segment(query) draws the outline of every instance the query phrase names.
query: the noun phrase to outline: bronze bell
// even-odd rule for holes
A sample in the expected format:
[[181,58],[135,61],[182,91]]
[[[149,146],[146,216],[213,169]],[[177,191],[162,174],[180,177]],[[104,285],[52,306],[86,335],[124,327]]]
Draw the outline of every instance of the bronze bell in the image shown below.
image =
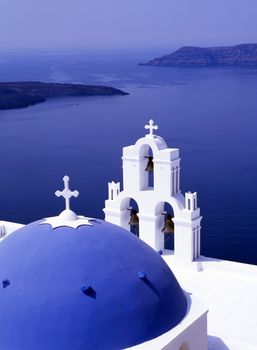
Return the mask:
[[166,214],[165,219],[164,226],[161,231],[164,233],[169,234],[174,233],[174,223],[173,223],[171,214]]
[[146,157],[144,158],[148,158],[148,161],[145,171],[151,171],[151,173],[154,169],[153,157],[151,156]]
[[139,218],[137,214],[138,213],[137,210],[133,209],[129,210],[131,211],[130,214],[130,220],[128,224],[131,226],[138,226],[139,224]]

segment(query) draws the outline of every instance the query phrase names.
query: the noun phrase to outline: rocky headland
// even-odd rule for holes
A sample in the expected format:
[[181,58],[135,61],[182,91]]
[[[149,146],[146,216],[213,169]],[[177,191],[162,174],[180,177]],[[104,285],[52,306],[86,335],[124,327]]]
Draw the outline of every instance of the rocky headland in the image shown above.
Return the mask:
[[115,88],[111,87],[91,85],[73,84],[50,83],[34,82],[5,82],[0,84],[0,110],[9,109],[23,108],[44,102],[49,98],[57,97],[76,96],[104,96],[125,95],[129,95],[127,93]]
[[225,66],[234,66],[245,67],[257,66],[257,44],[242,44],[234,46],[214,47],[204,48],[197,47],[185,46],[174,52],[170,54],[160,57],[156,58],[145,63],[139,63],[140,65],[157,66],[177,66],[188,67]]

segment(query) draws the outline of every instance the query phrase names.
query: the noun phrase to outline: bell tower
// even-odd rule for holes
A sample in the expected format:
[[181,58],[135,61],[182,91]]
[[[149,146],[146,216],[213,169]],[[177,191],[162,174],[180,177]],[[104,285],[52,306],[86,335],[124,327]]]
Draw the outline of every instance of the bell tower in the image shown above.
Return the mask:
[[[140,238],[157,251],[165,249],[165,238],[164,231],[174,235],[174,251],[176,262],[183,263],[187,263],[196,260],[200,255],[200,239],[201,221],[200,210],[197,206],[197,193],[187,192],[185,196],[181,193],[180,186],[180,164],[179,149],[175,148],[169,148],[163,138],[154,134],[154,130],[158,130],[158,126],[154,125],[154,121],[152,119],[145,127],[149,132],[134,144],[123,148],[123,190],[120,192],[120,183],[109,182],[109,197],[105,202],[104,212],[106,221],[119,225],[133,232],[131,226],[138,225],[137,231]],[[173,210],[173,215],[164,211],[167,203]],[[137,204],[137,210],[130,205],[132,201]]]

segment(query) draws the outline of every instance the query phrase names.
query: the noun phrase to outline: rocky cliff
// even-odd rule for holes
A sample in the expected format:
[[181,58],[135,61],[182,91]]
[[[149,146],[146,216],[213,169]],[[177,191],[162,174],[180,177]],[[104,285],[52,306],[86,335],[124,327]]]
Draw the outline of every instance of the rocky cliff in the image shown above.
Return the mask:
[[241,45],[221,47],[215,47],[205,48],[185,46],[174,52],[168,55],[157,58],[145,63],[140,63],[140,65],[161,66],[221,66],[257,66],[257,44],[241,44]]

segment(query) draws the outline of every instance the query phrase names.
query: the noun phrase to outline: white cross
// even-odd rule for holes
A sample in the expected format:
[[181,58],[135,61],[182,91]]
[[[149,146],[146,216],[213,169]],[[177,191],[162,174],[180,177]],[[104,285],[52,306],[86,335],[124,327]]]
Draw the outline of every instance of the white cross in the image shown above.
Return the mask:
[[158,126],[156,125],[154,125],[154,120],[152,119],[150,120],[149,121],[149,125],[145,125],[145,129],[149,129],[149,135],[153,136],[151,135],[153,135],[153,131],[156,130],[158,130]]
[[69,188],[69,182],[70,178],[68,176],[64,176],[63,180],[64,182],[64,190],[62,191],[57,190],[55,193],[56,196],[59,197],[61,196],[64,197],[65,200],[66,210],[70,210],[70,198],[73,197],[78,197],[79,193],[77,190],[73,191],[72,192]]

